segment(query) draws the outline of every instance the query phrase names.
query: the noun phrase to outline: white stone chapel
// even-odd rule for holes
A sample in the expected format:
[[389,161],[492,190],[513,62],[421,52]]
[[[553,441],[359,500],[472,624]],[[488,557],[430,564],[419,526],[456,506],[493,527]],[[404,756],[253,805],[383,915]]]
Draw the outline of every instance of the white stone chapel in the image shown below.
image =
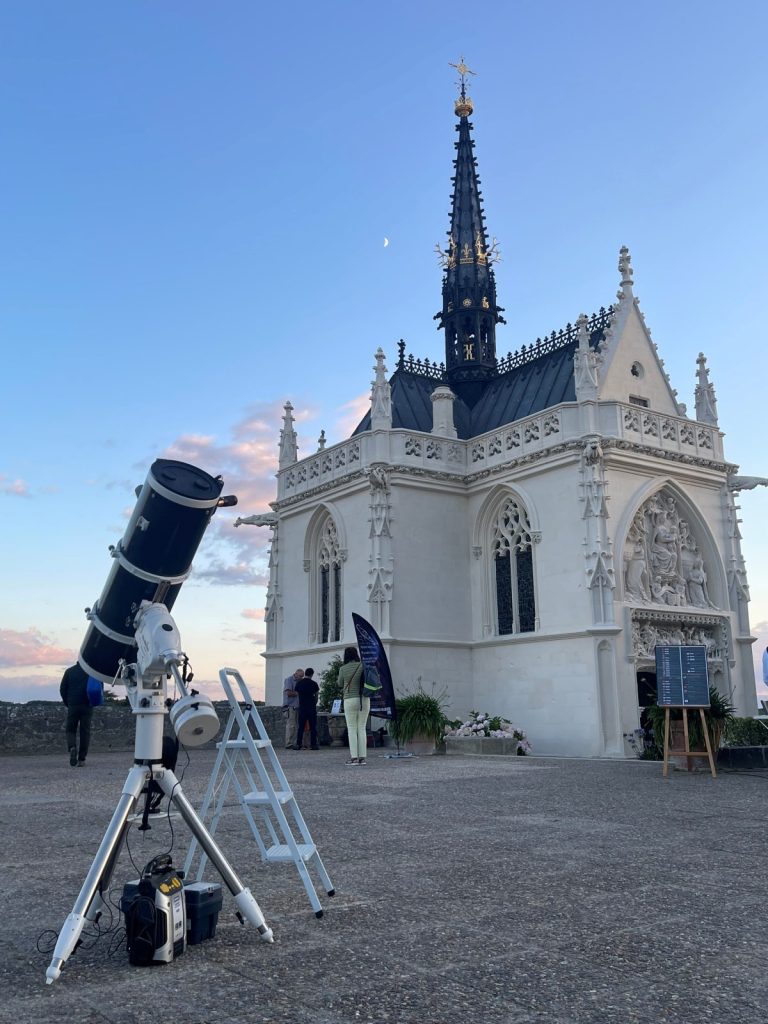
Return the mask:
[[715,397],[703,354],[697,360],[694,416],[678,401],[635,298],[629,251],[619,252],[619,291],[614,304],[504,358],[496,357],[496,326],[502,319],[494,282],[495,240],[488,244],[471,135],[472,104],[463,85],[456,105],[458,141],[448,247],[439,251],[443,267],[443,306],[436,318],[445,332],[445,363],[406,357],[402,342],[390,377],[382,350],[376,352],[370,411],[349,439],[299,459],[291,403],[286,403],[279,448],[278,491],[270,512],[250,518],[271,531],[265,650],[267,703],[281,703],[282,680],[298,665],[312,664],[318,673],[355,638],[351,614],[357,612],[374,624],[385,643],[397,692],[446,690],[450,717],[462,718],[472,709],[503,715],[525,730],[536,754],[624,757],[631,753],[623,736],[635,730],[655,690],[655,644],[706,644],[710,681],[746,715],[756,709],[745,562],[741,554],[737,494],[757,480],[740,476],[724,455]]

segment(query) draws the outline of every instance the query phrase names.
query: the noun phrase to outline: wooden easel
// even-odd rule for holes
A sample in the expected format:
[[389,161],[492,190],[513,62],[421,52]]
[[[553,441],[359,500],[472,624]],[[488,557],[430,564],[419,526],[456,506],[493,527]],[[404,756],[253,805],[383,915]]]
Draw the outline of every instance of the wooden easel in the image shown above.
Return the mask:
[[[690,758],[698,756],[707,756],[711,772],[714,779],[717,775],[709,735],[703,706],[693,710],[699,710],[706,747],[706,751],[690,751],[690,743],[688,721],[688,707],[683,705],[666,705],[665,710],[663,764],[663,777],[668,777],[669,760],[670,754],[686,757],[688,761],[688,771],[692,770]],[[684,735],[685,750],[670,749],[670,711],[672,707],[681,707],[683,714],[682,718]]]

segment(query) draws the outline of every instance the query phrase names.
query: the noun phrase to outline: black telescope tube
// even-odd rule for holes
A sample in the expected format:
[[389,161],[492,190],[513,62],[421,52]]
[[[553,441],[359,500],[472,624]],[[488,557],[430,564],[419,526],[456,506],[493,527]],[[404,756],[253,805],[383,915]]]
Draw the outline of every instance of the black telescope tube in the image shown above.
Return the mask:
[[130,663],[136,656],[133,621],[142,601],[160,600],[168,610],[172,608],[206,529],[219,504],[223,481],[192,465],[172,460],[158,459],[152,465],[122,539],[113,551],[114,563],[100,597],[88,614],[90,623],[79,654],[79,663],[88,674],[105,682],[111,681],[117,673],[121,657]]

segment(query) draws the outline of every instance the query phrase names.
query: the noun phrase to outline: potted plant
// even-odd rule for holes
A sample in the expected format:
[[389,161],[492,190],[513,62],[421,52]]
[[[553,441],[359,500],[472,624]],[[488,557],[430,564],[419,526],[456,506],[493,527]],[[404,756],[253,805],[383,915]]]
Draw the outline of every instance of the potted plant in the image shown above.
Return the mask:
[[338,676],[342,663],[341,655],[334,655],[329,664],[320,674],[320,687],[318,697],[318,710],[330,712],[334,700],[343,698],[342,687],[338,680]]
[[327,715],[329,739],[331,746],[344,746],[346,731],[346,726],[343,714],[333,715],[331,709],[334,701],[343,697],[342,686],[338,680],[339,671],[343,662],[340,655],[335,655],[320,675],[320,687],[318,697],[318,711]]
[[445,739],[452,744],[457,740],[461,741],[456,747],[456,751],[475,753],[508,753],[524,756],[531,752],[531,745],[522,729],[512,723],[507,719],[498,715],[492,716],[487,713],[472,710],[467,721],[458,720],[446,723]]
[[[713,757],[716,757],[724,731],[734,717],[735,711],[729,700],[721,695],[718,690],[709,686],[710,706],[703,709],[712,749]],[[655,745],[663,757],[664,730],[666,707],[654,704],[646,709],[648,722],[652,729]],[[704,750],[706,745],[697,708],[688,709],[689,749]],[[678,750],[684,747],[683,734],[682,709],[673,707],[670,711],[670,746]]]
[[763,720],[747,717],[735,717],[727,724],[723,737],[723,744],[719,752],[719,763],[725,767],[734,770],[758,769],[764,771],[768,762],[768,731]]
[[444,712],[445,700],[443,695],[428,694],[419,686],[417,691],[396,699],[396,719],[389,724],[389,733],[398,745],[409,745],[412,750],[416,747],[421,747],[424,752],[431,752],[443,746],[443,737],[446,720]]

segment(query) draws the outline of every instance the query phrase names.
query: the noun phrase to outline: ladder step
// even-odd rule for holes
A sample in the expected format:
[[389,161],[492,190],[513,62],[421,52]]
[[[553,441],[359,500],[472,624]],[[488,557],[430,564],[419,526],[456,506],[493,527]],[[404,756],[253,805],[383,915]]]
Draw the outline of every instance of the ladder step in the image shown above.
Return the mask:
[[[224,746],[228,749],[233,749],[238,748],[242,749],[247,747],[247,741],[242,739],[230,740],[223,743],[219,741],[216,745],[218,749]],[[271,747],[273,743],[269,740],[253,739],[253,743],[256,749],[265,749]]]
[[[292,862],[294,858],[288,845],[284,844],[279,844],[268,848],[266,852],[266,860],[270,862]],[[316,848],[314,844],[297,844],[297,848],[301,858],[305,862],[309,860],[316,852]]]
[[[268,805],[272,803],[272,796],[266,792],[260,791],[253,791],[244,795],[243,799],[245,803],[257,805]],[[280,804],[285,804],[293,799],[293,794],[291,790],[285,791],[273,791],[273,795]]]

